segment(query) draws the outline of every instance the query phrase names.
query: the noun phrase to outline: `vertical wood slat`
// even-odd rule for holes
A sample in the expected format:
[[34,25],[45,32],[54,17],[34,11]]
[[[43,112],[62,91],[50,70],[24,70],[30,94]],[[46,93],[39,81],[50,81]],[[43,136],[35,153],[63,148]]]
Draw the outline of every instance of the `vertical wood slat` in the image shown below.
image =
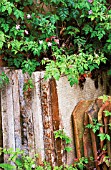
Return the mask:
[[27,133],[27,129],[26,114],[26,110],[25,106],[26,104],[25,103],[23,91],[24,81],[24,77],[22,73],[22,70],[19,70],[18,73],[18,77],[19,91],[20,109],[21,123],[21,130],[22,128],[21,133],[22,137],[21,138],[22,146],[22,150],[24,150],[27,155],[28,153],[28,141],[26,133]]
[[38,154],[38,164],[41,164],[45,158],[44,148],[43,133],[43,126],[42,122],[43,122],[42,118],[42,114],[41,99],[41,94],[40,90],[41,82],[41,73],[39,72],[35,72],[37,73],[33,73],[32,77],[34,81],[34,85],[32,101],[32,111],[33,115],[34,131],[34,137],[35,149],[35,153]]
[[[9,137],[8,130],[8,122],[7,115],[8,117],[6,110],[6,87],[4,87],[3,89],[2,87],[1,94],[1,110],[2,122],[2,126],[3,140],[3,148],[8,148],[8,135]],[[7,155],[4,155],[4,162],[7,162]]]
[[44,136],[43,135],[44,141],[45,155],[46,161],[50,163],[52,165],[54,165],[55,164],[54,155],[55,154],[54,147],[53,130],[52,120],[51,105],[50,90],[50,86],[49,81],[47,81],[43,80],[44,74],[42,71],[41,76],[41,80],[42,78],[41,85],[41,100],[42,108],[43,120]]
[[[56,108],[57,104],[57,95],[61,93],[61,88],[56,94],[56,90],[53,94],[53,90],[57,87],[54,85],[51,90],[51,87],[53,84],[51,85],[49,81],[45,81],[43,80],[39,82],[39,77],[43,78],[44,74],[42,71],[42,73],[38,72],[34,73],[34,77],[33,75],[35,86],[34,91],[32,96],[30,96],[30,100],[27,99],[23,92],[24,79],[25,79],[24,75],[23,75],[21,70],[17,70],[19,71],[15,71],[14,75],[11,77],[12,73],[10,73],[10,85],[9,85],[4,89],[2,89],[1,96],[1,101],[2,107],[1,105],[3,136],[3,146],[8,147],[12,145],[19,148],[22,142],[23,148],[21,146],[21,149],[25,149],[30,156],[34,153],[40,153],[38,154],[42,156],[41,160],[43,160],[46,155],[46,160],[50,162],[54,165],[54,161],[57,162],[56,158],[55,153],[57,149],[54,144],[53,131],[58,129],[60,127],[58,126],[57,125],[55,129],[56,121],[56,115],[58,120],[59,116],[58,110],[59,111],[61,111]],[[64,113],[62,115],[66,120],[66,124],[69,114],[66,118]],[[9,139],[9,135],[12,142],[8,143]],[[65,108],[65,104],[64,107],[60,96],[60,99],[63,107]],[[20,124],[17,123],[22,119],[22,123]],[[10,127],[8,130],[8,122]],[[7,113],[6,111],[6,107],[8,108]],[[15,145],[14,142],[14,136],[15,138]],[[70,101],[68,97],[67,101]],[[11,123],[13,123],[13,126],[11,126]],[[21,141],[19,140],[21,135]],[[44,145],[45,147],[45,153],[44,150]],[[55,93],[56,95],[56,97],[54,97]],[[68,131],[68,128],[65,129]],[[32,151],[30,152],[31,147]],[[15,130],[13,133],[13,129]],[[71,157],[70,155],[69,153],[69,157]],[[42,103],[42,108],[41,106]],[[14,113],[14,118],[13,116]],[[21,133],[22,130],[22,135]],[[43,133],[44,130],[44,135]],[[10,134],[11,131],[11,136]],[[59,150],[59,145],[58,148]]]
[[20,116],[20,108],[19,97],[19,93],[18,78],[18,72],[17,70],[13,72],[12,79],[13,87],[12,85],[13,99],[13,105],[14,119],[14,126],[15,140],[15,148],[17,148],[21,149],[21,131]]
[[85,112],[88,108],[92,101],[80,101],[75,108],[72,114],[73,118],[74,128],[74,134],[75,144],[76,148],[77,158],[82,158],[80,157],[84,156],[83,146],[83,142],[82,139],[83,141],[84,126],[83,127],[84,122],[83,119],[84,121],[84,116]]
[[[50,88],[51,104],[51,109],[52,117],[53,131],[55,131],[59,130],[60,126],[60,117],[59,113],[58,98],[56,84],[55,78],[54,80],[53,77],[50,81]],[[56,139],[54,142],[55,146],[55,150],[56,154],[55,155],[56,161],[56,165],[57,165],[59,166],[63,164],[62,160],[63,156],[62,151],[63,147],[62,149],[62,140],[60,139]]]
[[[31,91],[24,92],[25,107],[26,111],[26,116],[25,114],[26,118],[26,122],[24,123],[27,123],[27,135],[26,133],[27,137],[28,145],[29,156],[32,157],[33,157],[35,153],[34,144],[34,127],[33,122],[32,107],[31,109],[32,103],[32,89],[29,90]],[[30,78],[28,74],[24,74],[24,83],[28,81],[27,80],[31,79]]]
[[[3,148],[3,140],[2,127],[2,118],[1,105],[1,92],[0,94],[0,147]],[[0,163],[3,162],[3,155],[0,155]]]
[[7,84],[6,93],[6,103],[7,101],[6,105],[7,103],[7,108],[6,113],[7,111],[8,126],[8,146],[9,148],[13,148],[14,152],[15,150],[15,142],[14,127],[14,116],[13,103],[12,88],[12,81],[11,76],[12,78],[12,72],[9,73],[10,84],[8,86]]

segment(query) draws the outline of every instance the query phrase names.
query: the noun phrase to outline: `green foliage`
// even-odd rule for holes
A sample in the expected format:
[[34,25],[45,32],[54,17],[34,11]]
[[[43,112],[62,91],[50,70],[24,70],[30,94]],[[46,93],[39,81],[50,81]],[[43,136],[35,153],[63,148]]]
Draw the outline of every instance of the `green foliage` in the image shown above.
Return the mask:
[[98,97],[98,99],[102,99],[103,100],[103,104],[104,103],[109,100],[109,97],[107,95],[103,95],[103,96]]
[[101,126],[104,126],[102,124],[97,122],[97,119],[93,119],[93,124],[90,124],[86,125],[86,128],[93,129],[91,130],[95,133],[99,130]]
[[3,71],[0,75],[0,88],[1,88],[5,85],[9,83],[9,79],[5,73]]
[[[105,126],[103,125],[100,123],[99,123],[97,119],[93,119],[93,123],[92,124],[88,124],[84,127],[91,129],[93,129],[91,130],[95,133],[99,132],[100,127]],[[110,141],[110,135],[105,133],[100,133],[96,135],[99,136],[101,142],[102,141],[106,140]],[[100,96],[99,99],[103,99],[103,103],[109,100],[108,96],[104,95],[102,96]],[[106,111],[102,111],[105,113],[105,117],[110,116],[111,116],[111,112],[107,111],[109,110],[104,110]],[[107,127],[108,125],[110,130],[111,128],[111,123],[107,124]]]
[[[37,165],[37,164],[36,160],[37,161],[38,156],[37,154],[32,158],[25,154],[24,151],[20,150],[21,149],[16,149],[16,151],[12,151],[14,150],[11,148],[7,150],[8,149],[4,149],[0,148],[0,154],[4,153],[6,155],[9,157],[7,161],[7,163],[0,163],[0,168],[3,168],[5,170],[17,170],[15,169],[22,170],[34,170],[32,169],[39,170],[52,170],[52,167],[48,162],[44,161],[43,166]],[[83,170],[86,164],[88,164],[88,159],[84,157],[81,158],[74,162],[74,165],[62,165],[58,167],[58,166],[53,167],[54,170]]]
[[[12,148],[10,149],[4,149],[2,150],[1,148],[1,153],[3,153],[9,155],[8,163],[1,163],[0,166],[1,167],[5,169],[6,170],[10,170],[8,169],[12,170],[16,169],[23,170],[23,169],[28,170],[32,170],[34,167],[35,169],[36,163],[35,163],[37,155],[34,156],[34,158],[32,158],[25,154],[24,151],[19,150],[21,149],[16,149],[15,153]],[[11,164],[13,163],[14,165]]]
[[25,92],[29,91],[34,88],[33,80],[32,79],[28,79],[26,83],[24,83],[23,90]]
[[5,170],[14,170],[15,168],[16,167],[10,164],[2,163],[0,164],[0,168],[3,168]]
[[111,161],[109,157],[110,156],[105,156],[103,159],[104,162],[106,163],[107,167],[111,167]]
[[104,112],[106,117],[109,116],[111,116],[111,112],[110,112],[106,110],[104,111],[102,112]]
[[[72,143],[71,142],[71,140],[66,134],[63,130],[58,130],[54,132],[54,135],[56,139],[59,138],[64,141],[64,144],[66,145]],[[68,152],[69,152],[73,149],[72,148],[68,146],[64,146],[66,147],[63,149]]]
[[[78,0],[40,0],[40,2],[31,0],[24,1],[20,0],[2,0],[0,3],[0,48],[1,52],[4,56],[4,59],[8,62],[8,66],[14,66],[17,68],[23,68],[23,73],[27,72],[31,75],[33,71],[34,71],[41,67],[41,68],[45,67],[46,71],[45,78],[49,78],[53,76],[57,80],[60,78],[61,74],[66,75],[71,85],[78,83],[78,79],[79,75],[84,73],[85,71],[90,72],[96,68],[99,68],[100,63],[106,63],[106,59],[110,64],[111,46],[111,34],[110,30],[111,26],[110,19],[111,21],[111,11],[110,4],[105,0],[95,0],[91,1],[85,0],[84,1]],[[47,58],[48,60],[45,62],[43,60]]]
[[81,170],[84,170],[86,164],[88,164],[88,158],[84,157],[80,157],[82,158],[76,160],[74,163],[74,167],[76,167]]
[[67,143],[65,144],[70,144],[71,142],[71,140],[66,134],[63,130],[58,130],[54,132],[54,134],[55,138],[59,138],[65,141]]
[[97,135],[99,136],[101,141],[105,140],[105,139],[109,141],[110,141],[110,136],[109,135],[104,133],[101,133]]
[[30,77],[32,74],[36,69],[36,67],[40,65],[37,61],[36,63],[36,60],[32,60],[28,59],[27,62],[25,59],[24,62],[22,64],[22,69],[23,73],[27,73],[25,72],[29,73]]
[[77,84],[78,82],[79,75],[84,73],[87,70],[91,71],[95,68],[99,68],[100,61],[105,61],[105,58],[102,56],[100,55],[99,57],[96,53],[94,56],[91,54],[86,54],[82,51],[79,52],[79,54],[66,55],[62,55],[60,51],[59,52],[55,52],[54,51],[53,56],[55,56],[57,60],[56,62],[51,60],[46,61],[47,63],[46,68],[46,72],[45,77],[46,79],[52,77],[52,76],[57,80],[59,79],[61,74],[66,75],[67,75],[69,81],[71,86],[74,84]]

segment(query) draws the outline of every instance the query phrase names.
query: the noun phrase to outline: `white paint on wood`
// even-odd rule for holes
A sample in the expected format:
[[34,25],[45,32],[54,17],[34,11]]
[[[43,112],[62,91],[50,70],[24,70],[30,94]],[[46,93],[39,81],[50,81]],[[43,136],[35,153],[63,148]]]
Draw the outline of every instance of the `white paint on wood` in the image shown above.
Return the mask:
[[41,72],[36,72],[34,73],[33,73],[32,77],[34,81],[33,97],[32,98],[32,109],[33,117],[34,129],[34,133],[35,139],[34,137],[35,143],[35,151],[39,156],[39,160],[42,161],[45,159],[44,147],[43,132],[43,124],[42,115],[41,100],[41,94],[40,90],[41,78]]
[[9,75],[10,79],[10,83],[11,84],[7,85],[6,92],[6,98],[7,108],[6,113],[7,111],[8,126],[8,148],[13,148],[14,151],[15,149],[15,143],[14,128],[14,115],[13,104],[12,89],[12,82],[11,78],[12,74],[10,71]]
[[[18,88],[19,86],[18,92],[19,90],[19,96],[20,110],[20,115],[23,120],[23,114],[25,117],[26,110],[25,106],[26,104],[25,103],[23,90],[24,82],[24,77],[22,71],[23,70],[18,70],[18,86],[19,84]],[[28,146],[27,142],[28,144],[27,139],[24,139],[23,134],[23,129],[24,131],[23,126],[23,121],[21,124],[22,130],[21,128],[22,132],[22,139],[21,137],[22,145],[22,150],[24,150],[27,155],[28,153]],[[26,125],[27,127],[27,124]]]
[[12,77],[12,83],[13,83],[12,87],[13,93],[13,110],[14,114],[13,112],[14,116],[14,126],[15,140],[15,148],[20,148],[21,150],[21,131],[20,116],[20,108],[19,93],[18,89],[19,91],[18,82],[18,72],[17,70],[13,72]]

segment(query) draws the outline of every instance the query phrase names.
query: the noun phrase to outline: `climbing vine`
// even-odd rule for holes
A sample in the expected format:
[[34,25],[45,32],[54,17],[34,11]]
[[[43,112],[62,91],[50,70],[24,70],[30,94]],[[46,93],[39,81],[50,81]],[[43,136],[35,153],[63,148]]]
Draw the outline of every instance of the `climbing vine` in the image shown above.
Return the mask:
[[111,14],[110,1],[106,0],[73,0],[50,0],[52,1],[44,0],[37,1],[31,0],[2,0],[0,3],[0,13],[1,17],[0,24],[0,54],[6,62],[8,66],[13,66],[17,68],[22,68],[23,72],[27,72],[31,75],[35,70],[46,70],[45,78],[49,78],[53,76],[57,80],[60,78],[61,74],[67,76],[69,81],[71,85],[78,83],[79,77],[82,74],[90,72],[96,68],[100,68],[99,67],[101,63],[106,63],[106,61],[110,62],[111,44],[110,46],[111,28],[111,22],[110,24]]
[[9,79],[7,75],[3,72],[0,74],[0,89],[5,85],[9,83]]

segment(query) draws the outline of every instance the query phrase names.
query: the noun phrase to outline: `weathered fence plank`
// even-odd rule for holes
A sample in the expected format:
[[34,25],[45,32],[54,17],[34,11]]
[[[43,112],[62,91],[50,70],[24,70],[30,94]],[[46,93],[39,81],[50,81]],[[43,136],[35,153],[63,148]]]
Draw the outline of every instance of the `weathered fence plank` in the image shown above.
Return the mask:
[[[2,126],[3,140],[3,148],[8,148],[8,134],[9,136],[8,131],[8,121],[7,117],[8,115],[6,114],[9,114],[5,111],[7,110],[6,107],[6,88],[4,87],[1,92],[1,110],[2,122]],[[4,161],[7,162],[7,157],[8,156],[4,155]]]
[[[21,70],[12,70],[3,69],[7,72],[10,79],[10,84],[1,90],[1,109],[2,122],[3,140],[0,144],[5,148],[13,147],[14,149],[18,148],[24,149],[25,153],[32,156],[36,153],[39,155],[38,164],[41,164],[44,159],[49,162],[50,162],[52,166],[56,165],[67,164],[71,164],[76,156],[74,138],[79,141],[78,148],[82,148],[79,154],[79,150],[77,156],[80,157],[85,154],[86,155],[90,155],[93,150],[85,148],[87,144],[90,147],[88,140],[90,140],[90,136],[87,136],[88,131],[86,130],[82,136],[84,140],[84,144],[81,143],[81,138],[79,139],[81,135],[80,131],[73,136],[73,128],[72,117],[71,117],[73,110],[77,103],[81,100],[93,99],[105,93],[106,89],[106,81],[103,82],[103,85],[100,85],[98,89],[95,88],[92,80],[88,78],[84,86],[83,90],[78,86],[75,85],[71,88],[69,84],[66,77],[61,77],[59,81],[52,79],[46,81],[43,79],[44,75],[44,72],[37,72],[33,73],[32,78],[34,85],[34,89],[28,89],[25,93],[23,89],[25,84],[30,78],[26,73],[24,76]],[[69,153],[64,152],[64,145],[61,139],[54,139],[54,131],[58,130],[63,128],[65,132],[72,140],[70,147],[72,147],[72,151]],[[87,118],[83,120],[85,114],[87,114],[87,110],[85,111],[84,107],[87,107],[88,107],[88,103],[86,102],[85,106],[80,106],[78,117],[78,121],[76,116],[74,119],[74,124],[76,124],[75,130],[79,131],[78,130],[78,126],[81,120],[82,124],[85,124],[87,122]],[[84,128],[81,125],[81,131],[83,132]],[[8,158],[4,158],[5,161]],[[84,145],[84,150],[82,149]],[[109,144],[106,146],[109,147]],[[11,141],[8,140],[11,139]]]
[[[84,126],[83,127],[84,122],[84,118],[85,112],[88,108],[92,101],[80,101],[75,108],[73,112],[73,116],[74,128],[74,133],[75,139],[76,149],[77,157],[78,159],[82,157],[84,155],[83,144],[83,140]],[[84,106],[83,104],[84,102]]]
[[23,90],[24,84],[24,77],[21,70],[19,70],[18,73],[18,81],[19,87],[18,91],[19,91],[20,108],[21,122],[21,130],[22,128],[21,133],[22,137],[21,139],[22,145],[21,150],[22,148],[25,152],[26,153],[28,154],[28,147],[27,132],[27,123],[26,112],[25,103]]
[[14,120],[14,126],[15,142],[15,149],[18,148],[22,149],[21,148],[22,145],[21,140],[21,136],[22,138],[21,133],[21,122],[20,118],[21,120],[20,109],[20,104],[19,100],[20,102],[19,95],[19,91],[18,76],[18,71],[14,71],[16,72],[13,72],[12,77],[12,90],[13,104]]
[[[2,126],[2,118],[1,105],[0,106],[0,147],[3,148],[3,139]],[[3,155],[0,155],[0,162],[3,162]],[[1,102],[1,93],[0,95],[0,104]]]
[[43,126],[42,121],[43,123],[42,117],[42,113],[41,98],[41,89],[40,91],[41,83],[41,72],[38,72],[38,73],[39,74],[33,73],[32,77],[34,82],[34,86],[32,98],[32,111],[33,115],[34,131],[34,135],[35,149],[35,153],[38,154],[38,164],[40,164],[44,161],[42,160],[45,160],[44,146],[43,133]]
[[41,96],[42,112],[43,120],[44,136],[43,135],[44,143],[45,155],[46,161],[47,161],[52,165],[56,164],[55,163],[54,157],[55,157],[54,143],[53,132],[52,114],[51,111],[51,105],[50,90],[50,86],[49,81],[46,81],[42,78],[44,77],[44,73],[45,72],[41,73]]
[[[28,149],[30,158],[31,157],[33,157],[35,153],[34,142],[34,124],[33,120],[32,105],[32,91],[33,90],[29,89],[25,92],[24,90],[25,109],[26,109],[25,116],[25,122],[27,125],[27,132],[25,134],[27,138],[28,144]],[[25,86],[25,82],[26,84],[30,78],[28,74],[24,74],[24,84]]]
[[10,80],[10,84],[8,86],[7,84],[6,91],[6,107],[7,117],[8,121],[7,119],[8,123],[7,125],[8,127],[8,146],[9,148],[13,148],[14,152],[15,150],[15,142],[14,127],[14,114],[13,103],[12,88],[12,80],[11,78],[12,72],[9,73]]
[[[60,123],[61,121],[59,113],[59,109],[58,98],[57,91],[57,87],[55,79],[52,78],[49,82],[50,84],[50,88],[51,104],[51,108],[52,118],[53,132],[53,134],[55,130],[56,131],[60,129]],[[66,163],[67,162],[65,158],[64,160],[63,158],[63,151],[64,149],[62,145],[63,145],[62,142],[62,140],[60,139],[56,139],[55,141],[54,139],[55,154],[56,165],[60,166],[61,165]],[[63,163],[63,159],[64,161]]]

